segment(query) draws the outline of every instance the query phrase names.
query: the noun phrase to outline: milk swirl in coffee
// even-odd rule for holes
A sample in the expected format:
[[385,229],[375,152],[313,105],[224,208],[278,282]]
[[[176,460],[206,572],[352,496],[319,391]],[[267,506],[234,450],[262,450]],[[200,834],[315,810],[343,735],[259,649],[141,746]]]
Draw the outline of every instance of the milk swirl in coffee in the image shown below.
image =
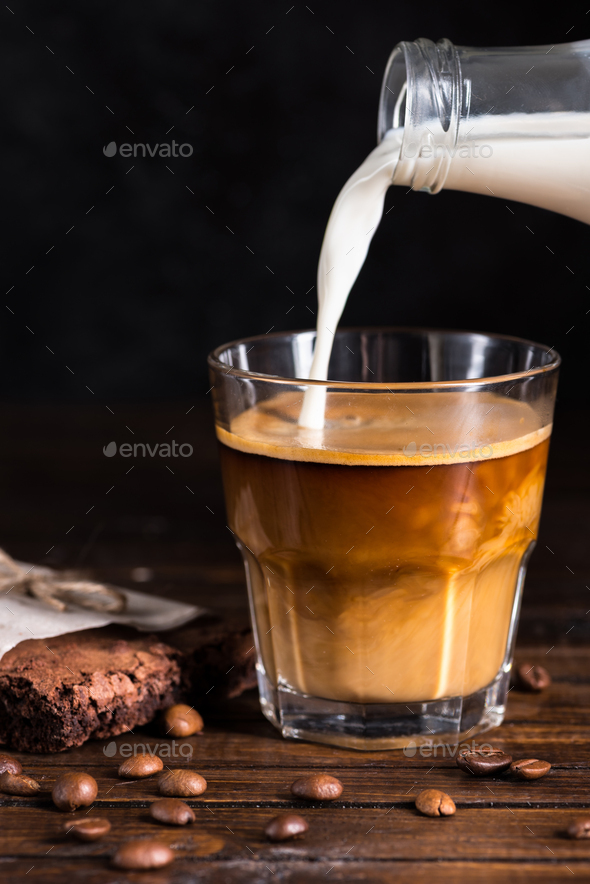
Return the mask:
[[[494,395],[464,393],[462,414],[458,416],[452,393],[394,394],[387,410],[377,405],[373,394],[328,393],[324,433],[297,428],[298,394],[284,394],[250,409],[231,422],[231,433],[218,426],[229,523],[247,563],[264,670],[290,689],[327,699],[364,703],[414,702],[469,695],[493,681],[505,656],[518,571],[523,555],[537,534],[550,432],[529,405]],[[474,424],[483,438],[497,438],[493,446],[463,444]],[[409,437],[416,441],[416,454],[403,454]]]

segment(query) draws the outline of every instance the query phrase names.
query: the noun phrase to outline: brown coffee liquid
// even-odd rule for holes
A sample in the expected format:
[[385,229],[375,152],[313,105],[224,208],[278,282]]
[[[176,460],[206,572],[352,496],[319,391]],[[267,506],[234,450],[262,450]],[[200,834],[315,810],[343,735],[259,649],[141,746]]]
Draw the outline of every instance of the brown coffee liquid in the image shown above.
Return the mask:
[[463,394],[461,410],[453,393],[396,394],[389,409],[370,395],[329,394],[324,432],[299,429],[296,424],[301,398],[291,393],[248,410],[231,423],[230,432],[218,427],[229,522],[246,560],[262,660],[269,680],[317,697],[363,703],[416,702],[470,694],[492,682],[505,658],[521,558],[537,535],[550,432],[530,406],[488,394]]

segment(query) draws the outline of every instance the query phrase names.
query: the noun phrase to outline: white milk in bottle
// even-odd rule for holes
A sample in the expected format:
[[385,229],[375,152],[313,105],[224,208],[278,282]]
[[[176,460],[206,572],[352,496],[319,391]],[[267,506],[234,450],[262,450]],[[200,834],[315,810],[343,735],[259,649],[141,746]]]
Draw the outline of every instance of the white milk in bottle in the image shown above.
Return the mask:
[[[455,47],[448,41],[420,41],[398,44],[389,61],[382,89],[379,126],[383,138],[345,185],[335,203],[326,228],[317,271],[318,311],[316,343],[309,378],[326,381],[334,335],[351,289],[359,273],[382,214],[385,194],[391,183],[435,193],[443,187],[533,204],[590,224],[590,41],[547,47],[527,47],[489,50]],[[320,385],[307,388],[298,425],[317,431],[323,430],[326,388]]]

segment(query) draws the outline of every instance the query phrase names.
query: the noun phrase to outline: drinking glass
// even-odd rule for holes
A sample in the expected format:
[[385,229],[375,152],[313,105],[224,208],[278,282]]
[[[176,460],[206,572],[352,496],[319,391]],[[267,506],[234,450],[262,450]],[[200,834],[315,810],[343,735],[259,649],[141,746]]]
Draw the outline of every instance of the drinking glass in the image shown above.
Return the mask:
[[[500,724],[504,713],[525,570],[537,537],[560,356],[552,349],[514,337],[454,331],[370,327],[336,332],[328,381],[307,380],[315,341],[315,331],[270,334],[221,345],[208,357],[229,526],[244,560],[257,655],[257,670],[262,712],[285,736],[360,749],[396,748],[439,741],[454,744]],[[296,423],[306,390],[317,385],[327,388],[324,429],[306,430]]]

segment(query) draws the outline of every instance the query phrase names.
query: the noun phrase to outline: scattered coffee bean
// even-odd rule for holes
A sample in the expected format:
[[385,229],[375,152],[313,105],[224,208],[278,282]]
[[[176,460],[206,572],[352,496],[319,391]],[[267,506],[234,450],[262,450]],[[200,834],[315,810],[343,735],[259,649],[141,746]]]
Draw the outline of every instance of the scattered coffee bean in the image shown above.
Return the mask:
[[170,737],[187,737],[202,731],[203,727],[203,721],[200,715],[195,709],[184,704],[177,704],[170,707],[163,713],[162,720],[162,731],[165,736]]
[[522,779],[531,780],[540,778],[546,775],[551,770],[551,763],[536,759],[525,759],[513,762],[510,766],[510,771]]
[[501,749],[491,748],[487,749],[482,748],[471,750],[467,749],[461,750],[457,757],[457,765],[467,773],[476,776],[487,776],[502,772],[509,767],[512,762],[512,756],[505,754]]
[[299,815],[289,813],[285,813],[277,816],[270,820],[265,829],[266,836],[272,841],[284,841],[301,837],[309,828],[307,822]]
[[58,777],[52,791],[52,797],[54,804],[62,811],[75,811],[78,807],[91,805],[97,797],[98,787],[95,779],[86,773],[67,772]]
[[430,817],[447,816],[453,815],[456,810],[455,803],[449,795],[441,791],[434,789],[429,789],[421,792],[417,797],[415,801],[415,805],[418,811],[423,814]]
[[2,752],[0,752],[0,775],[6,771],[7,771],[13,774],[18,774],[22,773],[22,766],[18,760],[10,755]]
[[127,778],[138,779],[150,776],[163,770],[163,763],[160,757],[147,753],[143,753],[132,757],[128,758],[120,764],[118,771],[118,775],[123,778]]
[[157,821],[173,825],[185,825],[195,821],[195,815],[192,809],[184,802],[176,798],[163,798],[156,801],[150,806],[149,811],[150,816]]
[[35,780],[27,776],[19,774],[14,774],[9,771],[5,771],[0,776],[0,791],[6,794],[17,796],[26,797],[36,795],[40,789],[40,784]]
[[173,797],[195,797],[204,793],[207,788],[207,782],[201,775],[193,771],[189,770],[176,769],[167,771],[158,780],[159,790],[162,795]]
[[580,817],[575,819],[574,819],[567,829],[567,834],[569,838],[576,839],[590,839],[590,817]]
[[63,826],[63,830],[65,834],[71,834],[81,841],[89,842],[98,840],[109,832],[111,828],[111,823],[106,818],[96,817],[86,817],[68,821]]
[[299,798],[303,798],[309,800],[335,800],[341,796],[343,789],[342,783],[336,778],[326,774],[315,774],[295,780],[291,787],[292,794]]
[[152,840],[135,839],[123,843],[118,849],[112,860],[114,866],[121,869],[130,870],[149,870],[163,867],[168,865],[174,860],[174,855],[171,849],[164,843]]
[[551,683],[551,677],[546,669],[541,666],[535,666],[530,663],[524,663],[516,668],[515,682],[517,687],[523,690],[533,691],[537,692],[546,689]]

